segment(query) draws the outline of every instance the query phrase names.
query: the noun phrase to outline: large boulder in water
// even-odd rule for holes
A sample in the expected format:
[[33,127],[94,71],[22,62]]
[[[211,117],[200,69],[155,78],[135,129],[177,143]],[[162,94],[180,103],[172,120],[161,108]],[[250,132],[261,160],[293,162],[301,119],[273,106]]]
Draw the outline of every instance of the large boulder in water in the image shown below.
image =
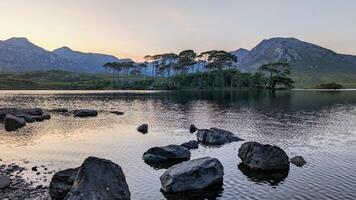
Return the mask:
[[78,174],[79,168],[71,169],[72,168],[64,170],[63,170],[56,173],[52,178],[49,187],[49,193],[52,199],[57,200],[61,200],[65,198],[71,189],[73,185]]
[[183,192],[188,191],[201,190],[208,187],[222,182],[224,173],[223,166],[218,159],[207,157],[192,160],[175,165],[166,170],[166,171],[160,178],[163,191],[170,193]]
[[261,144],[257,142],[247,142],[242,144],[239,150],[238,155],[244,164],[252,169],[257,170],[282,170],[289,169],[289,159],[285,151],[278,147],[267,144]]
[[128,185],[126,181],[125,176],[120,166],[108,160],[98,158],[94,157],[88,157],[81,166],[73,186],[67,196],[66,200],[112,200],[130,200],[130,193]]
[[4,121],[5,125],[5,130],[8,131],[14,131],[26,125],[26,123],[24,119],[10,114],[7,114]]
[[211,128],[209,129],[199,129],[197,133],[197,138],[199,142],[205,145],[217,146],[236,141],[241,141],[243,140],[239,138],[232,133],[232,132],[221,129],[215,128]]
[[77,117],[94,117],[98,115],[98,112],[95,110],[86,109],[83,109],[79,110],[75,110],[74,112],[74,116]]
[[163,168],[170,167],[170,165],[189,160],[191,155],[190,150],[182,146],[176,145],[167,145],[169,146],[155,147],[151,148],[143,154],[143,159],[146,163],[158,168]]

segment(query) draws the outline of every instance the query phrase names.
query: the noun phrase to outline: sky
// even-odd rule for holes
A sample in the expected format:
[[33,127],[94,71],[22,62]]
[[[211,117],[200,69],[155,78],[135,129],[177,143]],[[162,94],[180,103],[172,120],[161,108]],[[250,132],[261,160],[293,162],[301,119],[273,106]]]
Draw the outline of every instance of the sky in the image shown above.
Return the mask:
[[356,55],[356,0],[350,0],[219,0],[0,0],[0,41],[13,37],[26,37],[34,43],[48,50],[52,50],[63,46],[67,46],[79,51],[111,54],[121,58],[132,58],[137,61],[142,60],[143,56],[169,52],[178,52],[185,49],[193,49],[199,52],[212,49],[233,50],[240,48],[251,49],[264,39],[275,37],[293,37],[320,45],[340,53]]

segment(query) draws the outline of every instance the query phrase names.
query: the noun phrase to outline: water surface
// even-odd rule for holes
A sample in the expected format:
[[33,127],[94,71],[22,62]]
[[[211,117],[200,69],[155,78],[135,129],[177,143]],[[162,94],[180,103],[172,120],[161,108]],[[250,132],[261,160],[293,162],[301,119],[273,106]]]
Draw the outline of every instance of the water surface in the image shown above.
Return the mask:
[[[6,163],[15,162],[28,167],[44,165],[55,170],[79,166],[86,157],[92,155],[109,159],[121,165],[125,173],[133,199],[179,199],[175,197],[164,197],[160,190],[159,177],[165,170],[156,170],[142,162],[142,155],[149,147],[172,144],[179,144],[196,138],[194,134],[189,134],[188,127],[192,123],[201,128],[217,127],[229,130],[244,139],[277,145],[283,148],[289,156],[303,155],[309,163],[301,168],[292,166],[287,174],[279,174],[269,177],[252,174],[240,167],[240,160],[236,154],[242,142],[231,143],[219,148],[212,148],[201,146],[196,150],[192,150],[192,158],[207,156],[218,158],[224,165],[225,174],[223,186],[213,191],[209,194],[212,199],[356,199],[356,91],[279,91],[274,93],[251,91],[214,91],[192,92],[142,91],[0,91],[0,106],[5,107],[15,107],[26,108],[39,107],[44,109],[63,108],[73,109],[84,108],[95,109],[99,111],[98,117],[82,119],[58,114],[52,114],[52,120],[30,124],[15,132],[8,133],[1,127],[0,132],[0,158]],[[149,133],[145,135],[136,132],[136,127],[143,123],[149,123]],[[42,183],[46,181],[44,177],[40,179],[28,172],[29,179]],[[123,111],[126,115],[118,116],[110,113],[110,111]]]

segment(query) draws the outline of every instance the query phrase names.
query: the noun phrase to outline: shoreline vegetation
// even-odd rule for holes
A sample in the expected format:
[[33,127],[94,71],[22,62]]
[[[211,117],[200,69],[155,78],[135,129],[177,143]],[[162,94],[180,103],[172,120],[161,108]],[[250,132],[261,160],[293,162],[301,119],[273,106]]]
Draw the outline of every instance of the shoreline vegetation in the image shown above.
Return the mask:
[[[116,62],[107,63],[103,65],[106,71],[110,71],[113,74],[90,74],[66,72],[66,71],[53,70],[42,72],[4,73],[0,74],[0,89],[97,89],[113,89],[168,90],[197,89],[213,89],[222,88],[239,89],[243,88],[256,89],[266,89],[270,90],[281,89],[289,89],[293,88],[293,81],[289,77],[291,73],[291,66],[287,63],[270,63],[261,66],[257,72],[253,73],[242,72],[236,69],[237,57],[229,52],[215,50],[201,53],[199,56],[192,50],[185,50],[177,55],[172,53],[150,56],[145,56],[146,63],[136,63],[132,61]],[[150,66],[152,70],[152,74],[148,76],[146,70]]]

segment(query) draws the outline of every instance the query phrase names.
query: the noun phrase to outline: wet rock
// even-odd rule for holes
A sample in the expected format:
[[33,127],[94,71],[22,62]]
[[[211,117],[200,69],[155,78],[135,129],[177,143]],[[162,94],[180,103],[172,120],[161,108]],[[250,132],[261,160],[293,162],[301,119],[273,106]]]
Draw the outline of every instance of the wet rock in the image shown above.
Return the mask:
[[301,167],[306,164],[306,163],[305,159],[301,156],[295,156],[291,158],[290,161],[291,163],[299,167]]
[[268,183],[271,185],[277,185],[281,182],[286,179],[289,173],[289,169],[281,170],[271,170],[267,171],[255,170],[252,169],[248,166],[242,163],[241,162],[238,166],[239,170],[246,176],[251,180],[254,182],[261,183]]
[[148,133],[148,125],[147,124],[144,124],[140,125],[138,128],[137,126],[137,131],[143,133],[144,134]]
[[43,110],[39,108],[34,108],[32,109],[25,109],[20,111],[20,113],[22,113],[30,115],[43,115]]
[[95,200],[99,199],[104,200],[109,200],[113,199],[122,200],[130,200],[130,193],[129,188],[126,181],[125,176],[120,166],[108,160],[98,158],[94,157],[88,157],[81,166],[73,186],[67,196],[65,200]]
[[222,164],[216,158],[205,157],[185,162],[175,165],[169,168],[160,178],[163,191],[170,193],[182,192],[189,191],[200,190],[208,187],[222,182],[224,173]]
[[14,131],[26,125],[26,123],[24,119],[10,114],[7,114],[5,118],[5,130],[8,131]]
[[239,150],[238,155],[244,164],[255,170],[280,170],[289,169],[289,159],[285,151],[278,147],[267,144],[261,144],[257,142],[247,142],[242,144]]
[[182,146],[189,149],[198,149],[198,142],[194,140],[191,140],[191,141],[181,144],[181,146]]
[[124,115],[124,112],[116,111],[111,111],[110,113],[118,115]]
[[151,148],[143,154],[143,160],[148,164],[154,167],[159,168],[165,168],[177,163],[189,160],[191,155],[190,151],[186,148],[178,145],[167,145],[169,146],[155,147]]
[[10,184],[10,178],[7,176],[0,176],[0,189],[3,189],[9,186]]
[[190,133],[193,133],[197,131],[198,130],[196,126],[193,124],[191,124],[189,129]]
[[47,120],[51,119],[51,115],[46,113],[46,114],[43,115],[43,117],[46,121]]
[[84,109],[80,109],[82,110],[78,110],[74,111],[74,116],[77,117],[94,117],[98,115],[98,112],[96,110]]
[[47,119],[47,120],[51,118],[52,117],[48,114],[40,115],[34,115],[22,114],[17,116],[20,117],[24,119],[27,123],[32,123],[36,121],[41,122]]
[[54,109],[51,109],[50,112],[57,113],[67,113],[70,111],[68,109],[62,108],[58,108]]
[[211,146],[215,146],[222,145],[228,143],[230,143],[236,141],[241,141],[243,140],[239,138],[232,133],[232,132],[221,129],[215,128],[211,128],[209,129],[199,129],[197,133],[197,138],[199,142],[205,145]]
[[79,168],[74,168],[76,169],[68,169],[57,172],[52,178],[49,187],[49,193],[52,198],[53,199],[57,200],[61,200],[65,198],[71,189],[73,185],[78,174]]

